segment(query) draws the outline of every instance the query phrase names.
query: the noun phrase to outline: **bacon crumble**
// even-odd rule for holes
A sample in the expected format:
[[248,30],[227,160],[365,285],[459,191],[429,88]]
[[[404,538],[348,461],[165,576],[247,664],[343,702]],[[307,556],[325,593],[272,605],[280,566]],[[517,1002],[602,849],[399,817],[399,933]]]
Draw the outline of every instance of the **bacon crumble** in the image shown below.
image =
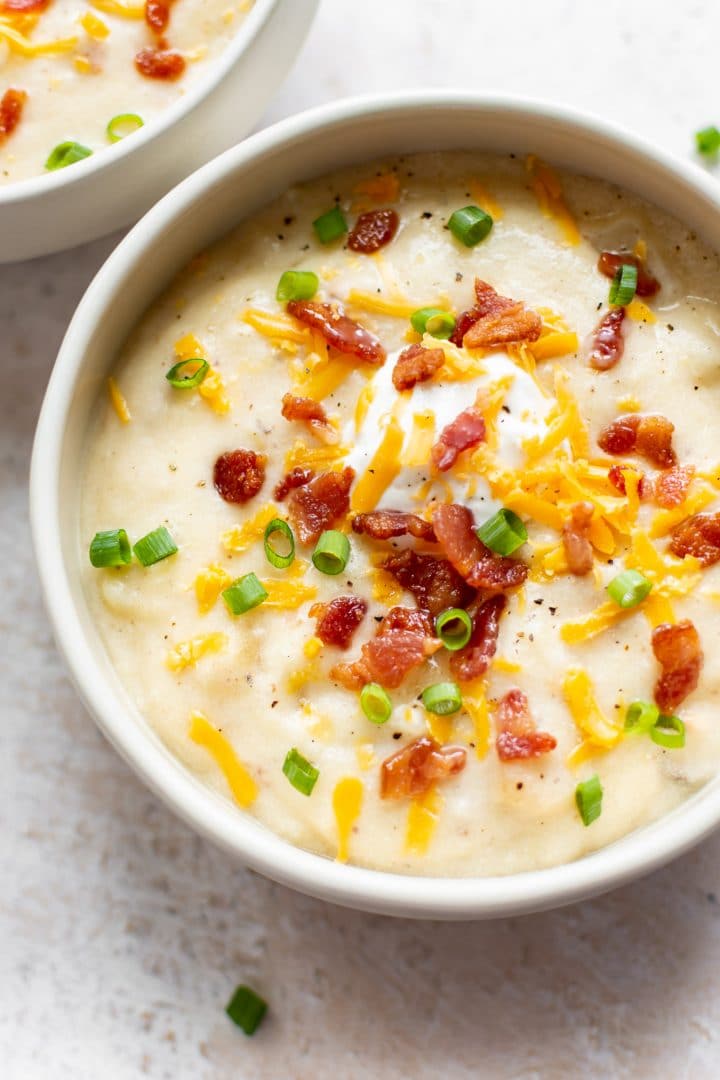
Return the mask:
[[312,469],[298,466],[287,472],[280,482],[279,481],[274,490],[274,497],[276,501],[281,502],[285,499],[292,490],[307,484],[316,476]]
[[497,555],[485,546],[476,535],[471,512],[465,507],[458,504],[443,504],[437,507],[433,516],[433,524],[437,538],[449,560],[455,568],[473,588],[499,592],[521,585],[527,579],[528,567],[521,561]]
[[321,533],[346,514],[349,508],[349,491],[355,474],[352,468],[347,467],[340,471],[331,471],[320,474],[307,483],[294,489],[288,499],[288,511],[301,543],[307,544],[316,542]]
[[328,603],[313,604],[309,611],[310,618],[317,618],[315,634],[325,645],[335,645],[342,649],[348,648],[354,634],[367,612],[367,603],[362,599],[352,595],[342,595],[335,598]]
[[390,610],[379,625],[375,637],[362,645],[360,657],[354,662],[336,665],[331,671],[330,675],[348,689],[357,690],[369,682],[376,681],[387,689],[397,689],[411,670],[420,665],[441,646],[441,642],[432,636],[431,622],[426,612],[399,607]]
[[170,7],[173,0],[146,0],[145,5],[145,22],[152,31],[161,36],[167,28],[170,20]]
[[163,43],[159,41],[158,45],[148,46],[142,49],[136,54],[134,62],[137,70],[147,78],[163,81],[174,81],[180,78],[186,69],[186,59],[178,52],[164,47]]
[[661,667],[661,672],[654,691],[655,701],[662,713],[671,714],[697,686],[704,659],[699,636],[694,624],[688,619],[676,624],[661,624],[653,630],[651,642],[654,655]]
[[624,352],[623,324],[626,313],[625,307],[613,307],[600,320],[594,332],[589,360],[590,365],[597,370],[603,371],[610,370],[621,360]]
[[299,321],[317,331],[331,347],[344,354],[353,355],[361,360],[376,364],[383,364],[386,358],[385,350],[377,338],[346,315],[336,303],[331,304],[322,302],[293,300],[288,302],[287,311]]
[[593,567],[593,550],[589,538],[589,532],[594,512],[594,505],[589,502],[579,502],[572,506],[570,512],[570,519],[563,524],[562,535],[563,544],[569,569],[574,576],[583,576],[589,573]]
[[491,348],[499,345],[535,341],[539,338],[542,328],[542,320],[537,313],[527,308],[521,303],[500,295],[486,282],[476,277],[475,282],[476,305],[459,316],[451,341],[458,346],[473,348]]
[[408,549],[402,552],[390,556],[382,563],[382,569],[393,575],[401,587],[411,592],[419,607],[426,610],[434,617],[451,607],[466,607],[474,597],[474,592],[448,560]]
[[215,463],[213,477],[215,488],[226,502],[242,504],[253,498],[262,488],[265,477],[265,457],[251,450],[241,448],[220,454]]
[[18,14],[26,14],[40,12],[44,11],[49,5],[50,0],[0,0],[0,12],[10,12]]
[[713,513],[700,513],[693,515],[682,522],[673,530],[669,550],[680,558],[691,556],[697,559],[704,567],[708,567],[720,561],[720,512]]
[[496,652],[500,626],[500,620],[507,604],[507,598],[501,593],[487,599],[477,607],[472,616],[473,627],[470,639],[464,647],[453,654],[450,660],[450,668],[457,681],[466,682],[479,677],[486,673]]
[[428,736],[421,736],[394,753],[382,763],[380,774],[380,796],[385,799],[399,799],[424,795],[435,782],[446,779],[461,772],[465,768],[467,755],[465,748],[451,745],[442,745]]
[[496,742],[496,750],[501,761],[524,760],[541,756],[555,749],[557,742],[556,738],[547,732],[539,731],[531,713],[527,696],[520,689],[512,689],[499,701],[496,716],[497,729]]
[[413,344],[401,352],[396,362],[392,375],[393,386],[400,392],[411,389],[418,383],[429,380],[443,366],[445,355],[441,348],[428,349],[419,344]]
[[372,254],[391,242],[397,232],[400,222],[397,212],[392,209],[377,209],[361,213],[348,237],[348,247],[355,252],[366,254]]
[[682,466],[677,465],[657,475],[651,485],[651,495],[657,505],[665,509],[671,509],[682,505],[686,498],[696,470],[693,465]]
[[471,406],[460,413],[456,418],[443,428],[437,441],[431,449],[431,462],[436,469],[443,472],[449,470],[463,451],[477,447],[486,438],[486,427],[483,415],[475,406]]
[[329,421],[322,403],[310,398],[297,396],[290,393],[285,393],[282,400],[282,416],[289,421],[298,421],[307,424],[311,431],[326,444],[336,443],[338,439],[337,433]]
[[620,268],[624,265],[633,265],[637,270],[637,277],[636,294],[640,297],[650,297],[656,295],[660,288],[660,284],[657,280],[647,269],[642,259],[632,253],[604,251],[600,254],[598,261],[598,270],[606,277],[612,279]]
[[386,541],[390,539],[407,535],[428,542],[435,542],[435,535],[432,523],[414,514],[404,511],[387,509],[389,510],[378,510],[355,515],[352,519],[352,528],[355,533],[367,535],[374,539]]
[[627,414],[621,416],[601,432],[598,438],[598,444],[603,451],[612,455],[636,453],[662,469],[667,469],[677,465],[677,457],[672,447],[673,423],[663,416],[656,414]]
[[22,118],[24,107],[28,97],[26,91],[10,88],[5,92],[0,100],[0,145],[16,130]]

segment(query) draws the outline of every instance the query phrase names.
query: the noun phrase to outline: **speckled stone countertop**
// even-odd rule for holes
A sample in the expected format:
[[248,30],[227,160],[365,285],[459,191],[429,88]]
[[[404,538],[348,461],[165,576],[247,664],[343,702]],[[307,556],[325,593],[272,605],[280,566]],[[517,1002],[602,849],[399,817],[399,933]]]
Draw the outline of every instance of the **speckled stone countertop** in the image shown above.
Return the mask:
[[[66,678],[47,629],[29,546],[26,488],[32,435],[44,387],[66,324],[85,287],[118,237],[63,255],[0,269],[0,355],[4,380],[0,403],[0,572],[2,647],[0,654],[0,1075],[8,1080],[111,1080],[138,1077],[214,1080],[465,1078],[688,1077],[720,1076],[720,835],[652,877],[593,902],[545,915],[483,924],[412,923],[358,914],[304,898],[240,869],[174,818],[138,781],[96,730]],[[671,5],[649,0],[578,3],[574,0],[523,0],[497,6],[468,0],[326,0],[301,58],[267,112],[265,122],[348,93],[419,86],[465,86],[530,94],[587,108],[634,129],[681,155],[690,154],[692,131],[720,118],[720,97],[709,92],[716,76],[720,7],[710,0]],[[249,1041],[226,1020],[222,1009],[237,982],[245,979],[268,997],[272,1010],[257,1037]]]

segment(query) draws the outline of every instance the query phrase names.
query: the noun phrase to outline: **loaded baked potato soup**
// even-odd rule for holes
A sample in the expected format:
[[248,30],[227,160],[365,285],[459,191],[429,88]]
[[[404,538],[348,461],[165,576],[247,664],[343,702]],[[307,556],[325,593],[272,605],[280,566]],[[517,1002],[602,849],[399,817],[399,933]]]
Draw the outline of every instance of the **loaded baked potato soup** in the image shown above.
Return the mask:
[[192,83],[207,72],[234,34],[255,0],[116,0],[0,0],[0,184],[7,184],[73,164],[130,135],[178,100]]
[[121,352],[88,443],[81,526],[88,603],[110,658],[140,713],[193,775],[299,847],[369,867],[434,875],[507,874],[574,860],[671,810],[715,773],[720,761],[719,662],[714,649],[720,599],[720,473],[712,431],[718,417],[718,258],[680,224],[637,197],[598,181],[557,172],[539,160],[460,153],[406,157],[344,172],[294,188],[192,262],[147,313]]

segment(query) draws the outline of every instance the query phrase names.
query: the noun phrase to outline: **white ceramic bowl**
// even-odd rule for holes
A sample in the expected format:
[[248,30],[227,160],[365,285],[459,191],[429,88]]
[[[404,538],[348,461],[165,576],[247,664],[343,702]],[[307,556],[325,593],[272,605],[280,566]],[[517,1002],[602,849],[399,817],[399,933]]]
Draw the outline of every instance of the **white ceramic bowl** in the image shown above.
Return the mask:
[[94,403],[123,340],[157,294],[193,255],[291,184],[342,166],[393,153],[434,149],[479,148],[522,153],[535,150],[549,161],[622,184],[680,217],[720,250],[720,200],[717,186],[692,165],[682,164],[625,132],[554,106],[461,93],[431,92],[342,102],[289,119],[255,136],[211,162],[164,198],[121,243],[91,284],[67,332],[49,385],[36,436],[31,477],[31,513],[39,570],[54,631],[81,696],[106,736],[150,787],[190,825],[253,868],[298,890],[354,907],[391,914],[445,918],[479,918],[530,912],[591,896],[654,869],[703,838],[720,821],[720,778],[713,781],[665,818],[581,860],[558,867],[506,877],[451,879],[394,875],[337,863],[293,847],[194,779],[165,748],[130,701],[112,669],[88,613],[81,586],[80,564],[88,556],[78,537],[78,479],[83,469],[83,443]]
[[184,177],[247,134],[284,77],[301,46],[315,14],[319,0],[258,0],[212,68],[185,95],[131,137],[69,168],[0,187],[0,263],[35,257],[85,243],[134,221]]

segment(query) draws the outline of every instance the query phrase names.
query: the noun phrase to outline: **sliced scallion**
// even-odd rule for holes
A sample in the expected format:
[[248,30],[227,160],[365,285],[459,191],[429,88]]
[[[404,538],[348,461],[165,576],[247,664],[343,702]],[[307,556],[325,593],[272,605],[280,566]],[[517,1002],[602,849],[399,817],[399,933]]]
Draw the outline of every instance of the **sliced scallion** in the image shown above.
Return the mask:
[[646,734],[657,723],[660,714],[657,706],[653,703],[641,701],[635,701],[628,706],[625,719],[624,729],[627,734]]
[[129,564],[132,560],[132,549],[126,532],[123,528],[97,532],[90,544],[89,555],[91,564],[96,568],[115,567]]
[[601,816],[603,791],[599,776],[596,774],[588,780],[579,783],[576,788],[575,795],[576,804],[583,824],[587,827]]
[[609,304],[616,306],[626,306],[632,301],[637,288],[638,272],[637,267],[626,262],[618,268],[612,280],[609,292]]
[[292,785],[303,795],[310,796],[319,776],[319,770],[301,754],[296,748],[291,748],[285,758],[282,769],[284,774]]
[[467,247],[474,247],[488,235],[493,226],[493,220],[491,216],[477,206],[471,205],[455,211],[448,220],[448,228],[457,239]]
[[472,621],[470,615],[462,608],[450,608],[438,615],[435,622],[435,629],[437,637],[441,640],[445,648],[451,651],[456,651],[464,647],[470,639],[472,632]]
[[607,591],[612,600],[624,609],[632,608],[642,602],[652,590],[652,583],[643,574],[635,570],[627,570],[614,577],[607,586]]
[[165,527],[161,526],[146,535],[136,542],[133,549],[136,557],[146,568],[176,553],[178,548],[169,532]]
[[409,318],[413,329],[421,335],[427,333],[440,340],[446,340],[450,338],[456,326],[456,320],[450,312],[437,308],[428,307],[416,310]]
[[269,594],[255,574],[251,572],[237,579],[227,588],[221,594],[228,609],[232,615],[240,615],[262,604]]
[[379,725],[386,723],[392,714],[392,702],[386,690],[379,683],[368,683],[362,689],[360,695],[360,702],[363,713],[372,723]]
[[313,271],[291,271],[283,272],[279,280],[276,292],[276,299],[280,302],[286,302],[294,300],[310,300],[315,294],[319,286],[319,279]]
[[247,985],[240,985],[236,989],[225,1010],[230,1019],[249,1036],[255,1032],[261,1023],[267,1010],[267,1003]]
[[166,374],[166,378],[174,389],[193,389],[201,384],[209,371],[209,364],[206,360],[199,358],[188,358],[180,361],[172,366]]
[[503,556],[508,556],[520,548],[527,540],[528,536],[526,527],[517,514],[506,508],[502,508],[475,531],[478,537],[490,550]]
[[66,141],[59,144],[52,150],[45,163],[45,169],[48,171],[54,171],[68,166],[92,155],[93,151],[89,148],[75,141]]
[[650,730],[650,737],[659,746],[669,749],[675,749],[685,747],[685,726],[682,720],[676,715],[661,715],[654,726]]
[[327,530],[321,534],[311,557],[315,567],[324,574],[334,576],[344,571],[350,556],[350,542],[345,534],[337,530]]
[[127,113],[114,116],[107,124],[106,133],[110,142],[114,143],[121,140],[144,126],[144,122],[140,116],[136,114]]
[[447,716],[459,711],[462,705],[462,696],[459,686],[453,682],[444,682],[431,685],[423,690],[421,697],[423,705],[427,711],[440,716]]
[[320,243],[324,244],[328,244],[336,240],[348,231],[348,226],[344,215],[339,207],[335,206],[329,211],[321,215],[312,222],[313,228]]
[[[276,517],[267,525],[264,535],[264,547],[266,558],[275,568],[288,568],[295,559],[295,541],[293,532],[287,522]],[[284,553],[278,552],[271,542],[275,534],[280,534],[287,542],[288,550]]]
[[716,126],[712,125],[695,133],[696,147],[698,152],[705,157],[716,157],[720,148],[720,131]]

